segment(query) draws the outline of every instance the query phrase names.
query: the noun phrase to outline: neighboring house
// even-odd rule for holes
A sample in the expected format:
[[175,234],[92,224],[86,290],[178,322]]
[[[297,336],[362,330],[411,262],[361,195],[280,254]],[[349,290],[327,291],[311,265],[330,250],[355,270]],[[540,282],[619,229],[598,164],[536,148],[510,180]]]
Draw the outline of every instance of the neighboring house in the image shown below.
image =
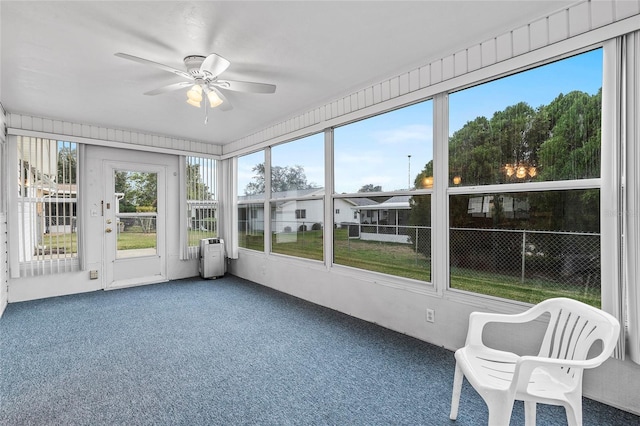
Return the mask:
[[[334,216],[336,225],[339,227],[350,224],[361,224],[363,214],[361,211],[360,207],[375,205],[379,205],[377,202],[368,198],[345,198],[343,199],[336,199],[334,206],[335,212]],[[365,210],[365,215],[367,214]]]
[[311,189],[287,191],[272,194],[274,198],[286,199],[296,197],[319,197],[315,199],[293,200],[289,201],[277,202],[272,217],[272,224],[271,229],[272,233],[307,231],[318,227],[322,228],[324,211],[323,204],[324,188],[311,188]]
[[[497,201],[499,202],[502,210],[502,216],[506,218],[529,218],[529,204],[528,199],[520,199],[504,195],[500,195]],[[488,196],[470,197],[468,204],[468,213],[473,217],[478,217],[491,218],[495,213],[495,201],[494,196],[490,195]]]
[[251,195],[238,196],[238,231],[246,235],[262,234],[264,231],[264,194],[257,194]]
[[209,200],[205,201],[201,200],[187,200],[187,207],[188,225],[189,229],[203,231],[217,231],[217,216],[216,218],[217,210],[217,202],[214,200]]
[[[410,195],[393,196],[382,203],[362,197],[334,199],[334,223],[336,227],[349,226],[349,237],[366,240],[409,243],[405,227],[409,225]],[[284,200],[276,202],[272,214],[271,233],[280,234],[307,231],[323,226],[324,220],[323,214],[324,188],[309,189],[274,193],[272,198]],[[264,195],[238,196],[239,205],[238,216],[240,231],[248,234],[264,232]],[[318,197],[317,199],[290,200],[291,198]]]
[[56,234],[63,234],[76,232],[77,224],[77,184],[55,184],[54,188],[42,189],[46,195],[42,196],[44,208],[43,217],[45,233]]
[[18,240],[20,260],[24,262],[33,260],[33,254],[41,255],[51,250],[43,242],[45,234],[68,234],[76,232],[77,220],[77,185],[68,183],[58,183],[58,152],[60,148],[59,143],[54,140],[49,141],[43,140],[27,139],[17,146],[19,167],[18,192],[19,196],[17,209],[19,223]]
[[406,228],[409,224],[410,205],[409,201],[412,195],[402,195],[400,196],[394,196],[381,203],[370,204],[357,207],[360,214],[360,228],[359,237],[363,240],[383,241],[387,242],[410,243],[409,237],[406,234]]

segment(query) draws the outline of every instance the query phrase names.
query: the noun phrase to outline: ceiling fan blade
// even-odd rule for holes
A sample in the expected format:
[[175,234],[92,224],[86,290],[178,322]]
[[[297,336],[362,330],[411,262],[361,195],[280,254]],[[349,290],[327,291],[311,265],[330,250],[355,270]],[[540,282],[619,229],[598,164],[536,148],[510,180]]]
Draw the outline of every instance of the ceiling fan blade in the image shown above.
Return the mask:
[[217,80],[211,84],[213,84],[217,87],[228,90],[243,92],[256,93],[266,93],[264,94],[274,93],[276,89],[276,85],[261,83],[240,81],[224,80]]
[[163,64],[158,63],[131,55],[123,53],[115,53],[115,57],[116,56],[136,62],[153,66],[160,69],[167,71],[180,76],[189,80],[193,80],[192,76],[188,73],[184,71],[173,68]]
[[230,63],[228,60],[214,53],[208,55],[201,65],[200,70],[203,74],[209,73],[212,77],[216,77],[225,71],[229,67]]
[[157,89],[150,91],[144,93],[144,95],[156,95],[161,94],[172,91],[177,90],[193,85],[193,82],[179,82],[177,83],[176,83],[161,87]]

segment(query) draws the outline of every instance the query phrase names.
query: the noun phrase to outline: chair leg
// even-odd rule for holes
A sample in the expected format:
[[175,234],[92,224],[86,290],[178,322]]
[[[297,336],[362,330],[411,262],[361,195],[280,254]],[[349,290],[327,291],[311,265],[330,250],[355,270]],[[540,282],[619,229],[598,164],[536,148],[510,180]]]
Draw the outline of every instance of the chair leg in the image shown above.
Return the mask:
[[578,395],[577,398],[569,398],[569,404],[565,404],[565,409],[567,418],[567,422],[568,426],[582,426],[582,399],[581,395]]
[[525,426],[535,426],[536,424],[536,402],[532,401],[526,401],[524,402],[525,410]]
[[464,375],[460,367],[456,362],[456,366],[454,376],[452,396],[450,416],[450,420],[456,420],[457,418],[459,403],[462,387]]
[[487,401],[487,398],[484,398],[489,410],[488,425],[491,426],[509,426],[513,407],[514,399],[499,398],[491,399],[491,401]]

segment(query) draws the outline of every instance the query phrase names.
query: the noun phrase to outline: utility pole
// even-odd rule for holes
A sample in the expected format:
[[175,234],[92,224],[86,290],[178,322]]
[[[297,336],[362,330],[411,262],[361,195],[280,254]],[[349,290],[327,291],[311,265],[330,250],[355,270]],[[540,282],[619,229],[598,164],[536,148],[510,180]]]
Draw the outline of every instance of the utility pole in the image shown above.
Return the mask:
[[411,156],[409,153],[408,158],[408,188],[410,191],[411,187]]

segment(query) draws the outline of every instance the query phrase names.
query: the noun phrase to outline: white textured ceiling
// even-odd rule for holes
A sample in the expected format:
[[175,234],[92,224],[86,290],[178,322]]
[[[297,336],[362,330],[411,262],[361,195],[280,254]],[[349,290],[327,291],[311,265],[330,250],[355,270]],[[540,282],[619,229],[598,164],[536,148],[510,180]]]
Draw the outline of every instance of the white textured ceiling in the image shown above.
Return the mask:
[[[188,2],[158,1],[50,1],[0,1],[1,37],[0,77],[0,101],[8,112],[163,135],[223,145],[353,92],[369,83],[377,82],[517,27],[576,1],[476,1],[257,1]],[[204,108],[197,109],[185,103],[187,89],[156,96],[146,96],[142,93],[181,80],[177,75],[114,56],[115,52],[124,52],[183,70],[182,58],[188,55],[217,53],[232,62],[222,78],[277,84],[276,94],[225,93],[235,109],[227,112],[210,110],[208,124],[204,123]]]

